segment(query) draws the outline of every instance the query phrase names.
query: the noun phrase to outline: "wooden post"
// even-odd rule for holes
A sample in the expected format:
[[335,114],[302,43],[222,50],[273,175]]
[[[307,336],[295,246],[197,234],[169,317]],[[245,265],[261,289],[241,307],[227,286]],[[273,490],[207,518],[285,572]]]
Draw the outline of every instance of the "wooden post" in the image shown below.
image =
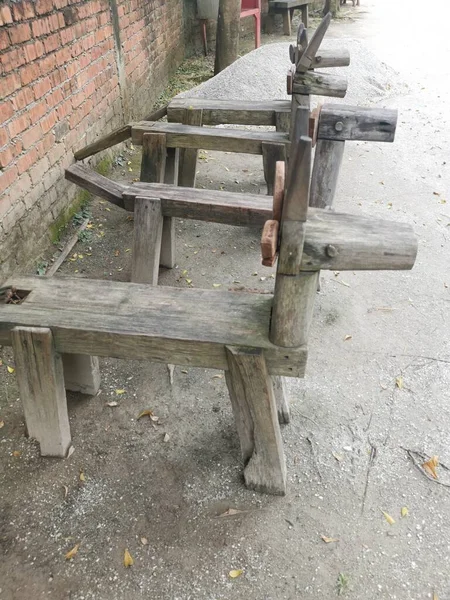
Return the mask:
[[77,392],[91,396],[95,396],[99,390],[101,381],[100,376],[99,361],[99,357],[79,354],[62,354],[65,388],[67,390]]
[[267,184],[267,195],[273,195],[273,191],[276,161],[286,161],[286,148],[284,144],[274,144],[263,142],[262,143],[263,167],[265,180]]
[[[179,152],[179,171],[178,186],[195,188],[198,149],[190,148],[182,148]],[[182,124],[193,126],[201,126],[202,124],[203,109],[185,109],[183,112]]]
[[225,373],[241,445],[242,456],[245,463],[244,477],[247,487],[265,493],[284,495],[286,491],[286,466],[272,385],[267,369],[262,349],[248,348],[226,347],[229,370]]
[[313,170],[311,182],[310,201],[310,206],[318,208],[331,208],[333,204],[336,191],[339,174],[344,152],[345,142],[319,139],[316,144]]
[[26,425],[29,436],[36,439],[40,443],[41,456],[65,457],[70,446],[71,440],[66,397],[64,386],[63,366],[61,356],[56,352],[52,334],[50,328],[17,327],[12,330],[12,343],[16,367],[16,373],[20,396],[23,404]]
[[287,391],[286,386],[285,377],[279,376],[272,376],[273,389],[274,395],[277,411],[279,424],[288,424],[290,421],[290,413],[289,402],[287,398]]
[[[160,183],[165,181],[167,152],[166,135],[161,133],[147,133],[143,135],[142,147],[141,181],[153,183]],[[164,217],[159,256],[160,265],[167,268],[173,268],[175,265],[175,226],[172,217]],[[175,162],[173,169],[174,174],[176,167],[176,154],[170,154]],[[172,162],[170,168],[172,171]]]
[[305,233],[305,226],[309,197],[309,187],[311,160],[311,139],[303,136],[291,151],[291,157],[288,172],[288,179],[282,214],[280,251],[277,270],[270,334],[271,343],[284,347],[297,347],[306,343],[311,319],[317,285],[318,272],[307,273],[300,271]]
[[158,278],[160,259],[161,240],[163,225],[163,217],[160,199],[137,197],[135,201],[134,214],[134,226],[132,276],[131,279],[133,283],[146,283],[154,285],[158,285]]
[[216,52],[214,74],[216,75],[232,63],[238,58],[239,44],[240,15],[241,9],[241,0],[219,0],[219,10],[217,26],[216,43]]

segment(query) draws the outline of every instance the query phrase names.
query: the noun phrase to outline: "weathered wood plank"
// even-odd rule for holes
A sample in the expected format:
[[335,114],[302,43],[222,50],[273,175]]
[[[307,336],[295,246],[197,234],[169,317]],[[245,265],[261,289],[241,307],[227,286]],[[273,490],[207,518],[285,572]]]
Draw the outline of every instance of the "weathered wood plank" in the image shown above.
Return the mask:
[[141,145],[144,134],[150,132],[166,133],[167,147],[184,148],[197,148],[207,150],[212,150],[256,154],[262,155],[262,142],[275,143],[288,143],[288,136],[284,133],[269,131],[256,131],[232,129],[223,129],[188,126],[176,123],[160,123],[143,122],[132,124],[132,139],[134,144]]
[[323,209],[332,207],[338,182],[340,169],[343,158],[345,142],[319,139],[316,144],[310,194],[310,206]]
[[87,166],[82,164],[73,164],[65,170],[65,178],[95,195],[101,197],[118,206],[124,209],[124,204],[122,195],[128,186],[113,181],[97,173]]
[[285,189],[285,177],[286,165],[285,161],[277,161],[275,167],[274,187],[273,194],[273,214],[272,218],[277,221],[281,222],[283,204]]
[[101,151],[111,147],[128,139],[131,137],[131,125],[128,124],[115,130],[109,134],[75,152],[74,155],[75,160],[79,161],[96,154]]
[[274,396],[277,409],[278,418],[279,424],[288,424],[290,421],[290,410],[288,398],[286,382],[284,377],[276,376],[272,376],[272,380]]
[[41,455],[46,456],[65,457],[70,446],[71,440],[66,397],[64,386],[63,366],[61,356],[57,353],[51,330],[44,327],[15,327],[11,333],[11,338],[14,354],[18,387],[24,410],[26,426],[30,437],[35,438],[40,444]]
[[250,348],[227,347],[227,355],[229,366],[227,382],[237,425],[241,440],[241,447],[245,463],[244,476],[246,486],[259,492],[282,495],[286,494],[286,466],[273,390],[262,350]]
[[168,122],[182,123],[184,109],[202,109],[203,113],[202,120],[203,125],[207,125],[212,126],[226,124],[270,126],[276,126],[276,115],[289,115],[290,111],[290,102],[287,100],[271,100],[259,101],[237,100],[226,100],[195,98],[173,98],[168,107]]
[[271,295],[162,287],[151,287],[141,284],[56,277],[49,280],[37,277],[22,277],[12,279],[10,284],[20,289],[33,291],[21,305],[0,305],[0,343],[10,345],[13,325],[50,327],[54,336],[55,348],[59,352],[132,359],[227,370],[228,366],[225,350],[226,345],[251,347],[263,349],[270,373],[298,377],[304,375],[306,352],[304,347],[286,351],[271,344],[268,339],[268,333],[272,299]]
[[395,136],[398,114],[397,110],[381,108],[365,108],[336,104],[323,104],[319,118],[318,133],[318,138],[338,141],[355,140],[383,142],[393,142]]
[[[183,148],[179,150],[179,175],[178,186],[185,187],[195,188],[197,165],[198,148]],[[202,127],[202,119],[203,109],[193,109],[189,108],[184,111],[182,122],[183,125],[193,126]]]
[[304,73],[297,73],[294,78],[293,85],[293,93],[297,94],[325,96],[340,97],[344,97],[347,90],[347,80],[345,76],[314,71],[308,71]]
[[101,381],[99,363],[98,357],[85,355],[69,354],[62,354],[65,389],[68,390],[92,396],[95,396],[99,390]]
[[311,64],[310,68],[324,68],[345,67],[350,65],[350,54],[348,50],[344,48],[340,49],[319,49]]
[[135,283],[145,283],[153,285],[158,285],[158,280],[160,258],[161,240],[163,224],[163,217],[161,205],[161,200],[154,198],[152,199],[148,198],[137,197],[135,202],[134,213],[134,226],[132,260],[132,270],[131,281]]

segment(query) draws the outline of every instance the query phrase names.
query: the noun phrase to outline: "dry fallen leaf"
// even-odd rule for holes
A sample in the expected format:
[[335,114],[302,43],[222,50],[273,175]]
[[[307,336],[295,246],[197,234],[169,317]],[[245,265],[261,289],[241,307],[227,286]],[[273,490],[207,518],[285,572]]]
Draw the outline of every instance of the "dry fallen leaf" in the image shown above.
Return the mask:
[[438,479],[438,476],[435,468],[439,466],[438,457],[439,456],[433,456],[432,458],[422,464],[422,466],[426,472],[428,472],[433,478]]
[[236,570],[231,570],[229,573],[229,577],[234,579],[235,578],[240,577],[238,576],[242,575],[243,571],[242,569],[234,569]]
[[115,401],[110,401],[112,402],[108,402],[107,401],[106,406],[111,407],[115,407],[119,406],[119,403]]
[[340,540],[337,538],[333,538],[325,536],[322,535],[321,538],[324,542],[328,544],[329,543],[337,542]]
[[213,376],[212,379],[222,379],[223,377],[223,375],[221,374],[217,374]]
[[229,508],[224,512],[219,515],[219,517],[225,517],[232,516],[238,514],[245,512],[244,511],[232,508]]
[[391,525],[395,524],[395,520],[386,512],[385,511],[381,511],[387,522]]
[[344,342],[345,341],[352,339],[352,335],[347,334],[344,338]]
[[14,374],[15,370],[13,367],[9,366],[7,366],[7,369],[8,373],[12,374],[13,372]]
[[70,551],[65,554],[65,559],[67,560],[71,560],[78,552],[79,546],[80,548],[80,544],[76,544]]
[[0,420],[0,429],[4,427],[5,424],[3,420]]
[[343,459],[343,457],[335,452],[333,450],[332,454],[335,459],[339,462],[341,462]]
[[409,514],[409,509],[405,506],[401,508],[401,517],[403,518],[408,516]]
[[125,393],[125,389],[116,389],[115,392],[118,395],[123,395]]
[[439,600],[438,596],[436,592],[433,592],[433,600]]
[[124,566],[127,568],[133,565],[134,564],[134,560],[131,555],[128,549],[126,547],[124,554]]
[[155,416],[153,412],[153,411],[150,410],[148,409],[143,411],[138,415],[137,420],[141,419],[142,417],[147,416],[149,417],[151,421],[156,422],[160,421],[159,420],[159,417]]
[[148,539],[144,537],[141,537],[140,542],[141,540],[141,544],[145,546],[146,545],[148,545]]
[[163,439],[164,442],[168,442],[170,439],[170,435],[167,433],[165,433]]
[[212,284],[214,288],[218,288],[221,287],[222,284],[214,283]]
[[86,479],[85,476],[84,472],[81,470],[80,469],[79,479],[80,481],[85,482]]
[[402,389],[403,389],[403,378],[402,376],[398,376],[395,383],[397,388]]
[[65,500],[67,498],[69,490],[68,486],[64,485],[62,486],[64,490],[63,499]]
[[16,458],[21,456],[21,452],[17,450],[15,452],[14,450],[12,454],[15,458],[16,456]]

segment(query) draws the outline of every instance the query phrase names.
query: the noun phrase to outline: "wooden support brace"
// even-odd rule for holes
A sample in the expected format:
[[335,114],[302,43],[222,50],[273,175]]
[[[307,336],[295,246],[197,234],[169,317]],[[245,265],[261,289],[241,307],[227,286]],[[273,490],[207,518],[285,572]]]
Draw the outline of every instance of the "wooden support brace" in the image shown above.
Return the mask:
[[274,144],[263,142],[262,144],[263,166],[265,180],[267,184],[267,195],[273,195],[275,174],[275,168],[277,161],[286,161],[286,148],[285,144]]
[[101,381],[100,376],[99,359],[95,356],[76,354],[63,354],[62,356],[64,375],[65,389],[71,391],[77,392],[95,397],[99,390]]
[[[161,183],[165,181],[166,173],[167,150],[166,135],[163,133],[144,133],[142,142],[143,146],[142,155],[141,174],[140,181],[149,182]],[[164,217],[159,258],[160,265],[167,268],[173,268],[175,265],[175,235],[174,222],[171,217]],[[171,163],[170,167],[175,174],[175,163]],[[176,154],[171,156],[176,163]],[[153,272],[153,267],[149,267],[150,271]]]
[[286,382],[285,379],[287,378],[280,376],[271,376],[273,388],[278,417],[279,424],[288,424],[290,421],[290,410],[288,398]]
[[347,87],[347,80],[345,76],[315,71],[308,71],[304,73],[297,73],[294,77],[292,88],[293,94],[305,94],[322,96],[343,97],[346,95]]
[[11,333],[19,392],[23,405],[26,425],[29,436],[36,439],[40,444],[41,456],[65,457],[70,446],[71,440],[66,397],[64,386],[63,366],[61,357],[55,350],[52,333],[49,328],[15,327]]
[[[197,164],[198,149],[194,148],[182,148],[180,151],[179,177],[178,186],[195,188]],[[183,110],[182,124],[190,126],[202,126],[203,109],[188,109]]]
[[335,195],[344,152],[345,142],[319,139],[316,144],[310,194],[310,206],[318,208],[331,208],[333,204]]
[[156,199],[137,197],[135,202],[134,217],[134,225],[132,274],[131,281],[134,283],[146,283],[154,285],[158,285],[158,277],[160,260],[161,238],[163,230],[163,218],[160,199]]
[[238,431],[243,459],[245,463],[244,476],[246,486],[259,492],[282,495],[286,494],[286,467],[273,389],[262,350],[252,348],[234,347],[226,347],[229,369],[226,373],[226,379]]

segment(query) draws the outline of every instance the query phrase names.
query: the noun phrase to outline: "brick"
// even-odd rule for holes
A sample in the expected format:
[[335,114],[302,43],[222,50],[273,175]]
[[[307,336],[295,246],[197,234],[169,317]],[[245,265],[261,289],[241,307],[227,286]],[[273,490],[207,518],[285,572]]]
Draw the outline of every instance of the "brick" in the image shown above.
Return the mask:
[[28,108],[28,113],[30,117],[32,123],[36,123],[38,121],[47,113],[48,109],[48,104],[43,100],[36,103]]
[[0,173],[0,195],[8,187],[9,187],[16,178],[18,173],[17,167],[13,166],[5,170]]
[[46,76],[50,74],[55,68],[57,63],[55,54],[50,54],[38,62],[41,73],[42,76]]
[[38,154],[39,158],[41,158],[46,155],[53,146],[55,142],[55,135],[51,132],[43,137],[43,139],[36,144],[35,148]]
[[7,30],[5,29],[0,29],[0,50],[4,50],[7,49],[10,45],[10,41]]
[[55,56],[56,60],[56,64],[59,66],[62,66],[68,63],[71,59],[71,53],[69,49],[67,48],[62,48],[62,49],[57,52],[56,52]]
[[[3,216],[2,221],[2,227],[6,235],[13,227],[22,217],[26,211],[25,204],[20,201],[14,203],[14,204],[7,213]],[[13,193],[10,194],[13,195]]]
[[37,0],[36,3],[36,13],[39,15],[45,14],[49,13],[53,11],[53,0]]
[[45,134],[53,128],[57,122],[57,115],[56,110],[54,110],[42,120],[40,124],[43,132]]
[[55,89],[51,94],[46,97],[46,101],[49,107],[51,108],[55,107],[59,104],[64,100],[64,96],[60,88]]
[[60,31],[61,41],[62,45],[66,45],[73,41],[75,38],[75,28],[73,27],[66,27]]
[[38,159],[38,154],[37,149],[33,148],[23,155],[18,159],[16,165],[17,165],[18,173],[21,174],[29,170],[35,163]]
[[43,134],[42,128],[40,124],[38,124],[26,130],[22,135],[22,140],[24,148],[27,149],[41,139]]
[[47,77],[46,77],[40,81],[35,85],[33,87],[33,93],[36,100],[37,100],[43,96],[48,92],[51,90],[52,86],[49,78]]
[[10,147],[6,147],[4,150],[0,150],[0,168],[3,169],[7,167],[13,160],[14,159],[14,155]]
[[34,101],[34,95],[30,87],[25,87],[18,91],[18,93],[14,96],[12,100],[15,110],[20,110],[24,108],[32,102]]
[[9,34],[12,44],[19,44],[31,40],[31,31],[29,23],[21,23],[23,24],[16,25],[9,30]]
[[66,154],[66,150],[63,144],[56,144],[50,151],[47,156],[50,164],[50,166],[52,166],[59,162],[64,155]]
[[9,133],[11,138],[13,138],[19,134],[27,128],[29,123],[29,119],[28,115],[24,114],[15,118],[14,120],[9,123],[8,128]]
[[1,60],[1,64],[5,73],[9,72],[16,69],[25,64],[26,60],[23,52],[21,48],[15,48],[10,51],[2,55]]
[[0,97],[5,98],[13,93],[21,87],[20,78],[14,73],[8,76],[4,76],[0,78]]
[[43,177],[50,167],[49,161],[47,157],[44,157],[36,163],[29,171],[29,173],[33,185],[37,185],[41,181]]
[[13,21],[10,9],[7,5],[4,5],[0,7],[0,25],[9,24],[11,24]]
[[57,123],[54,129],[55,139],[56,143],[60,143],[64,138],[69,131],[69,125],[66,119],[63,120]]
[[0,114],[3,121],[4,122],[8,120],[13,116],[14,112],[14,107],[12,101],[6,101],[0,103]]
[[20,76],[22,85],[26,85],[36,80],[40,77],[41,73],[39,65],[36,63],[32,63],[27,65],[26,65],[20,69]]
[[45,52],[48,53],[55,51],[58,47],[60,47],[61,42],[59,33],[55,33],[44,39],[44,44]]
[[32,18],[35,16],[34,8],[32,3],[27,1],[22,1],[16,4],[16,3],[12,5],[13,13],[14,20],[19,21]]
[[44,44],[38,40],[34,42],[23,47],[24,52],[27,62],[31,62],[38,58],[44,54]]
[[33,37],[39,37],[51,33],[50,23],[48,18],[42,18],[32,22],[32,29]]
[[61,120],[66,117],[70,115],[72,111],[72,105],[71,101],[67,98],[62,104],[57,107],[57,111],[58,119]]
[[9,136],[6,127],[0,127],[0,148],[4,146],[8,143],[9,139]]
[[68,5],[69,1],[70,0],[55,0],[54,2],[56,10],[57,9],[65,8]]

